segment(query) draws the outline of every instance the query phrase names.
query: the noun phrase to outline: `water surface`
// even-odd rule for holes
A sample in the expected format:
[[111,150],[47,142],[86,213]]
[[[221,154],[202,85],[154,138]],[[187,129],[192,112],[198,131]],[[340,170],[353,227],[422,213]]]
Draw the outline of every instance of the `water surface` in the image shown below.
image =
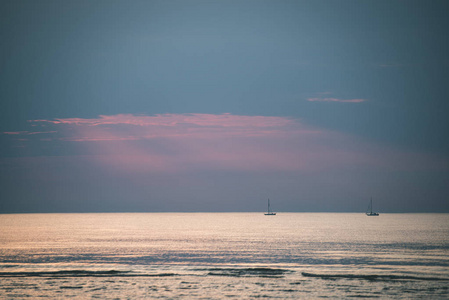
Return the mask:
[[0,215],[0,297],[7,298],[33,296],[56,297],[141,298],[145,297],[164,298],[183,297],[208,298],[241,297],[303,298],[330,297],[447,298],[449,294],[449,214],[383,214],[378,217],[368,217],[363,214],[299,213],[279,213],[275,216],[265,216],[261,213],[121,213],[117,214],[22,214]]

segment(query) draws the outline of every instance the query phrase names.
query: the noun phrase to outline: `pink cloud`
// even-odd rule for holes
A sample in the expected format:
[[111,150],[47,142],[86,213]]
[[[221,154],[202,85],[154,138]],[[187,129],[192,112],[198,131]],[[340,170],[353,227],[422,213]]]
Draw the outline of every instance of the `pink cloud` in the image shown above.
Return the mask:
[[56,133],[56,131],[46,131],[42,132],[36,131],[32,132],[28,131],[19,131],[15,132],[3,132],[3,134],[10,135],[28,135],[45,134],[49,134]]
[[366,99],[347,99],[329,98],[308,98],[307,101],[312,102],[332,102],[351,103],[359,103],[367,101]]
[[293,121],[289,119],[281,117],[261,116],[239,116],[226,113],[221,115],[209,114],[160,114],[152,116],[126,114],[110,115],[112,116],[101,115],[97,118],[91,119],[71,118],[48,120],[33,120],[30,122],[38,122],[58,124],[66,124],[85,125],[96,126],[100,125],[123,124],[141,126],[176,126],[180,124],[188,124],[202,126],[240,127],[243,126],[260,127],[283,126],[293,123]]
[[284,117],[262,116],[243,116],[227,114],[165,114],[150,116],[121,114],[88,119],[74,118],[30,121],[37,130],[42,126],[52,129],[45,138],[45,148],[51,143],[50,139],[69,144],[78,149],[94,163],[108,168],[112,167],[124,172],[174,172],[212,170],[251,171],[306,171],[311,172],[350,167],[402,169],[426,166],[426,158],[413,154],[405,155],[400,151],[394,151],[385,147],[376,146],[344,134],[312,127],[294,119]]
[[261,116],[242,116],[227,114],[216,115],[210,114],[164,114],[152,116],[141,116],[129,114],[120,114],[109,116],[100,115],[98,118],[90,119],[72,118],[48,120],[33,120],[34,123],[49,124],[58,127],[58,130],[66,133],[60,138],[67,141],[107,141],[134,140],[175,137],[183,137],[192,136],[205,137],[209,135],[234,136],[263,136],[277,134],[282,134],[290,130],[314,131],[304,126],[300,128],[297,121],[283,117]]
[[24,131],[18,131],[16,132],[3,132],[3,134],[10,135],[20,135],[28,132]]

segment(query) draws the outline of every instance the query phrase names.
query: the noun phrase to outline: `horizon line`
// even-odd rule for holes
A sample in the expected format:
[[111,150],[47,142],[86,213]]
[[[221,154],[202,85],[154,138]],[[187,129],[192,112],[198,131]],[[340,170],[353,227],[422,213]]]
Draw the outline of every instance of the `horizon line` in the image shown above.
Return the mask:
[[[246,213],[263,214],[267,211],[151,211],[139,212],[135,211],[123,212],[108,212],[104,211],[96,212],[88,211],[86,212],[0,212],[0,215],[25,214],[154,214],[177,213],[184,214],[207,213],[213,214],[218,213]],[[277,214],[302,213],[336,213],[359,214],[364,214],[367,213],[363,211],[358,212],[350,211],[276,211]],[[449,211],[445,212],[440,212],[422,211],[420,212],[377,212],[380,214],[449,214]]]

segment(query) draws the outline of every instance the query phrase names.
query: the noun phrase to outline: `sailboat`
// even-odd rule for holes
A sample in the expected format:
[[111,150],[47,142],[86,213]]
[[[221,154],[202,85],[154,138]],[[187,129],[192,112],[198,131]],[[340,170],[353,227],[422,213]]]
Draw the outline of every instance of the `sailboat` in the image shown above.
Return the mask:
[[267,213],[264,214],[267,215],[276,215],[276,213],[271,211],[270,208],[270,201],[268,198],[268,208]]
[[370,203],[368,209],[366,213],[367,216],[379,216],[379,213],[373,212],[372,209],[372,199],[371,197]]

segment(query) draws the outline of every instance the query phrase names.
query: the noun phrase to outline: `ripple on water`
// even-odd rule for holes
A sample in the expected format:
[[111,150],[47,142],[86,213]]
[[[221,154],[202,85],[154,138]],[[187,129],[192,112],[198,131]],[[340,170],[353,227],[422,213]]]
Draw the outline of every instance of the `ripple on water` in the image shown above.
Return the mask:
[[60,286],[60,289],[81,289],[84,287],[82,286]]

